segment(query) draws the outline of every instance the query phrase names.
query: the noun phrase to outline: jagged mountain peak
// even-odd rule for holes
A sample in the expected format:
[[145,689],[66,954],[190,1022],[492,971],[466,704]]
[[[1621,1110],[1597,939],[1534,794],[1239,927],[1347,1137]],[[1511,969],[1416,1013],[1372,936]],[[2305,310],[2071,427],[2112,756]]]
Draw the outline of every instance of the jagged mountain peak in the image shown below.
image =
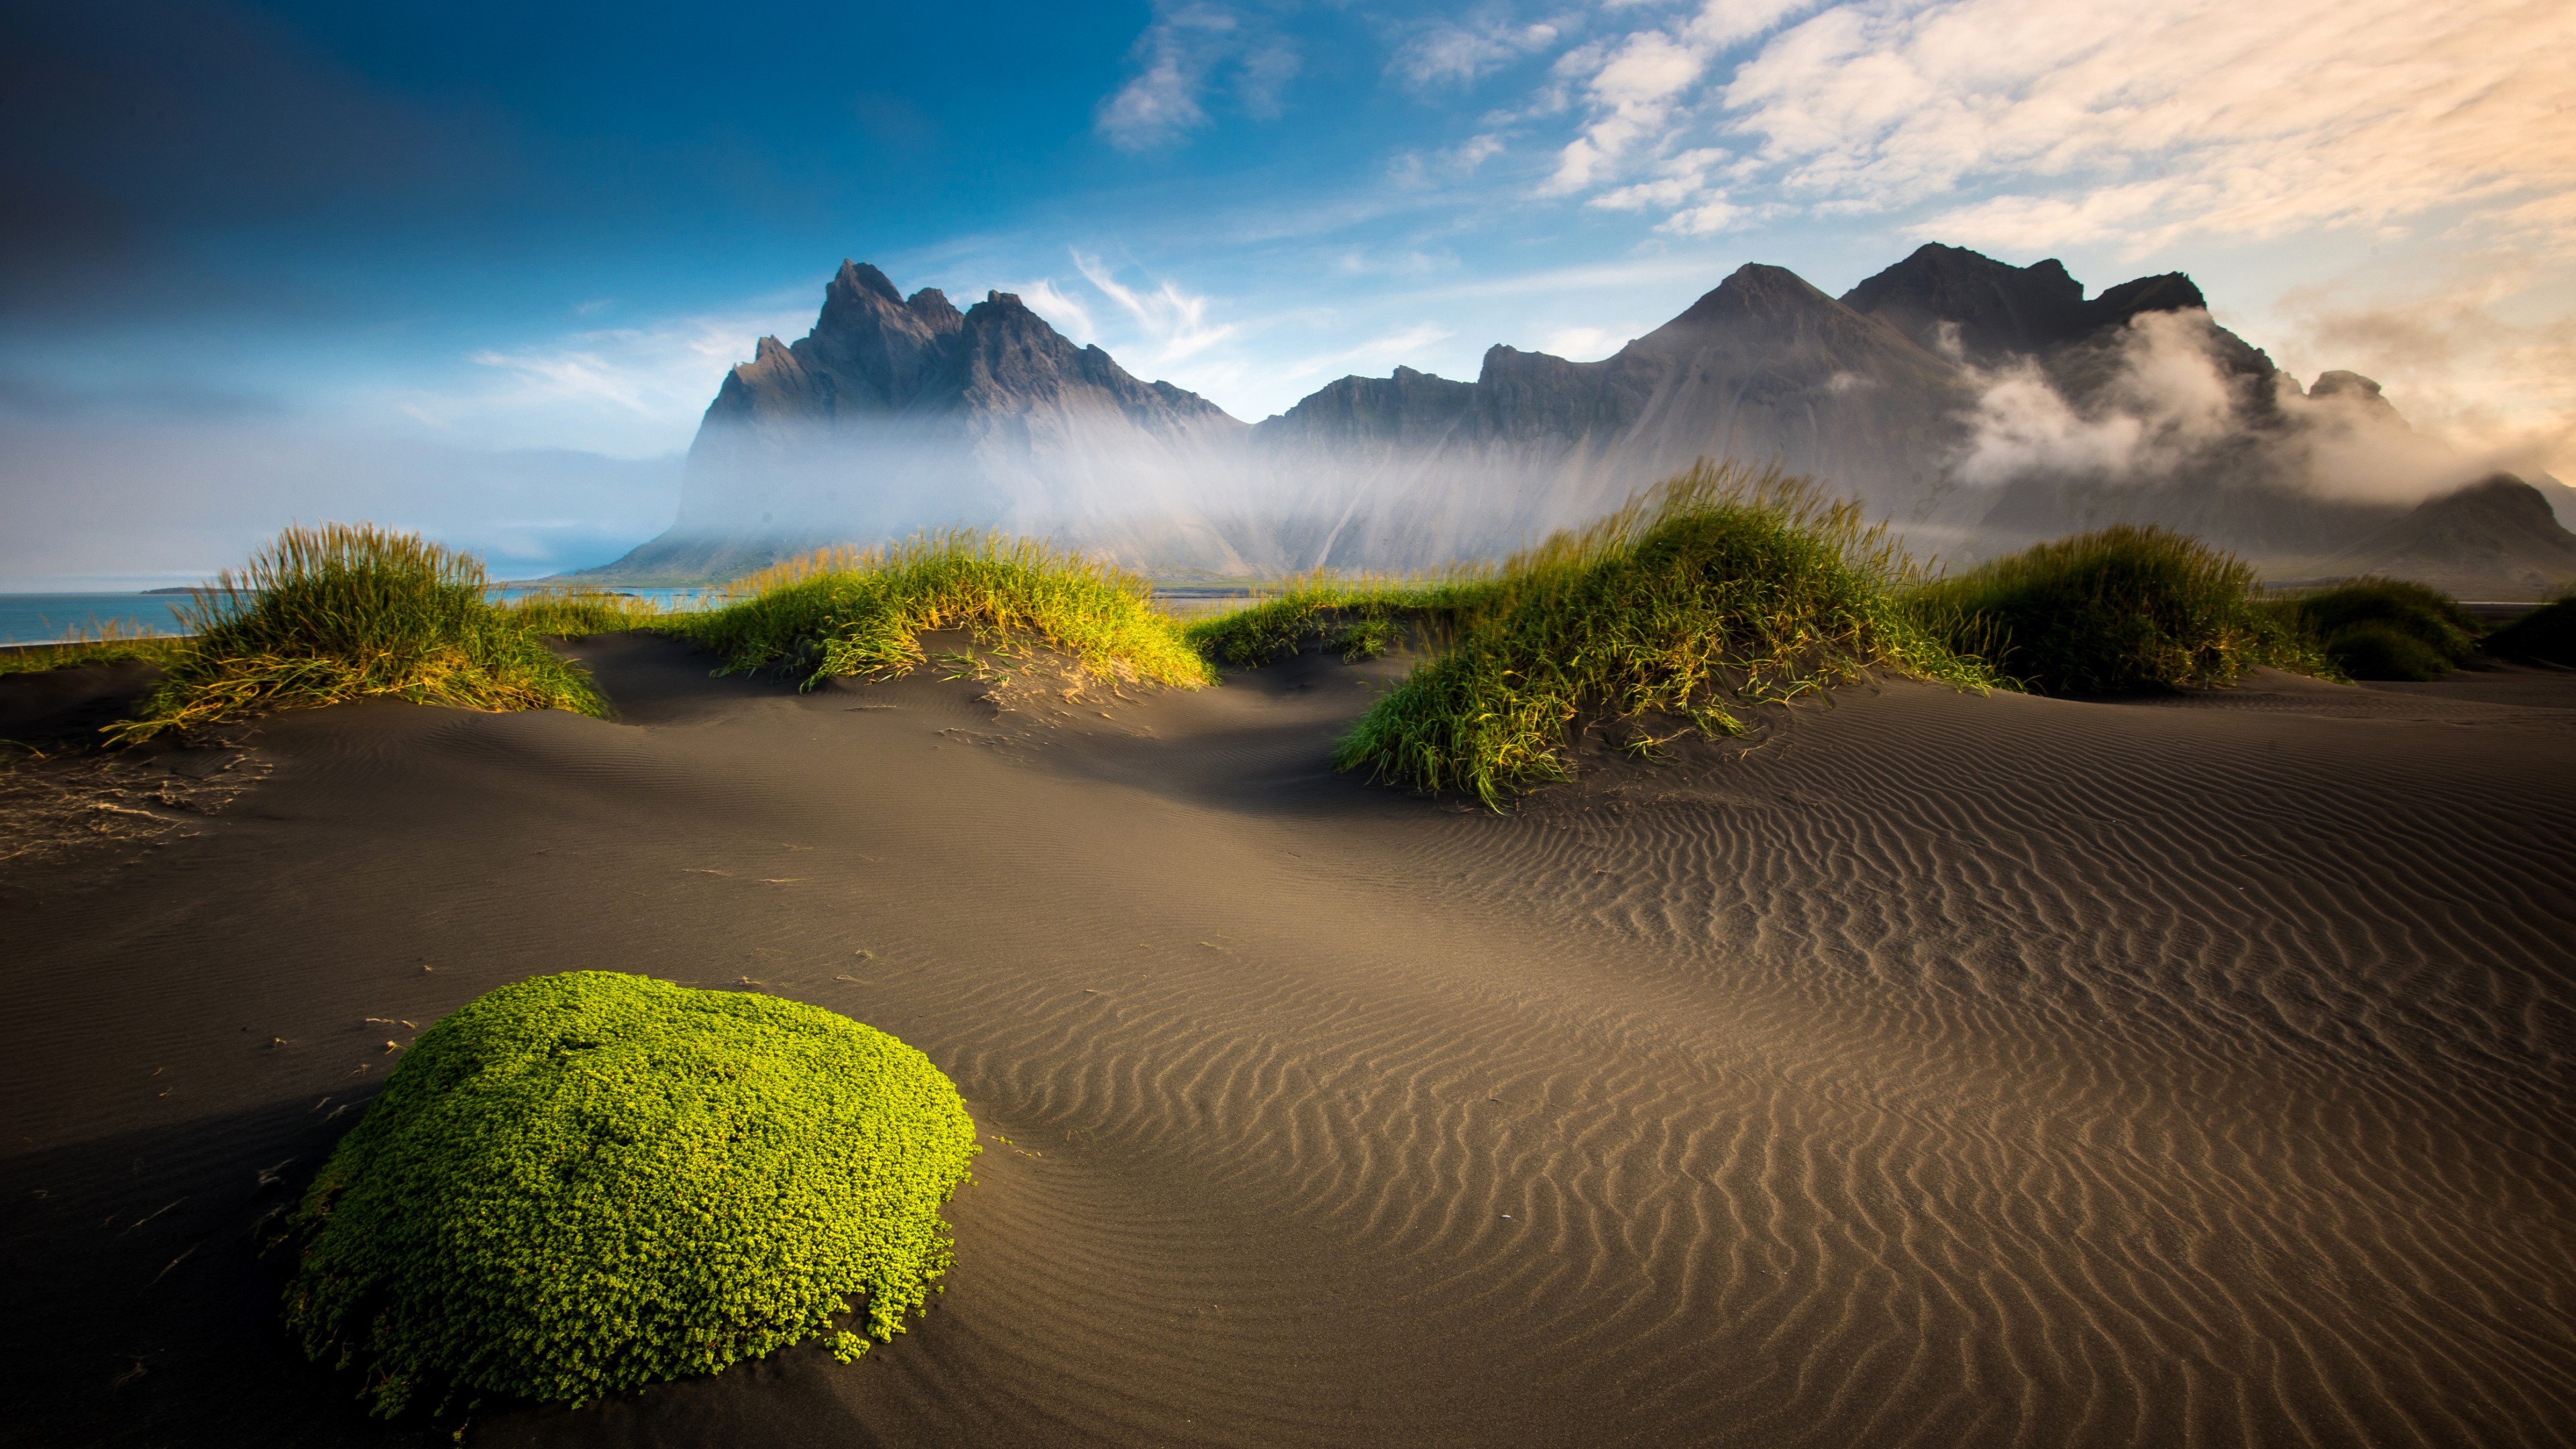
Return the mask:
[[993,290],[963,313],[938,288],[923,288],[906,298],[881,268],[846,258],[828,285],[813,330],[793,344],[762,338],[751,361],[732,369],[705,419],[717,432],[746,425],[776,435],[801,429],[833,430],[901,417],[956,414],[1007,416],[1043,410],[1115,409],[1146,428],[1241,427],[1213,403],[1168,383],[1139,381],[1096,345],[1078,348],[1013,293]]
[[2054,257],[2020,268],[1965,248],[1928,242],[1902,261],[1862,281],[1839,300],[1854,311],[1880,319],[1923,346],[1987,364],[2008,356],[2046,354],[2146,312],[2206,310],[2205,297],[2186,274],[2175,272],[2124,281],[2087,301],[2082,284]]
[[1744,263],[1675,319],[1675,323],[1707,323],[1780,311],[1815,310],[1832,306],[1832,299],[1788,268],[1762,263]]

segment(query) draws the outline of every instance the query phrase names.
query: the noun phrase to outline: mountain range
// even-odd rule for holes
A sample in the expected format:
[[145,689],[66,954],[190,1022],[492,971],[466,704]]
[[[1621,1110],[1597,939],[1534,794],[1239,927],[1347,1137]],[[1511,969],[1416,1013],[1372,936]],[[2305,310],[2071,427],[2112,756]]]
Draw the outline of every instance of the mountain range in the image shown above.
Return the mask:
[[723,381],[693,445],[674,527],[594,577],[633,580],[725,577],[824,542],[871,542],[949,523],[1041,534],[1109,553],[1162,576],[1271,574],[1316,567],[1407,570],[1500,553],[1615,507],[1633,492],[1704,457],[1781,464],[1888,518],[1920,552],[1958,562],[2111,521],[2156,521],[2197,533],[2279,571],[2346,555],[2430,493],[2478,474],[2414,434],[2368,378],[2329,372],[2306,388],[2210,317],[2203,293],[2180,272],[2143,277],[2092,295],[2054,259],[2019,268],[1963,249],[1931,243],[1835,299],[1780,266],[1745,264],[1673,320],[1594,363],[1494,345],[1471,383],[1399,367],[1388,378],[1343,377],[1255,426],[1168,382],[1138,380],[1098,346],[1076,346],[1012,294],[993,292],[962,312],[935,288],[904,295],[876,266],[844,262],[809,335],[788,345],[769,337]]

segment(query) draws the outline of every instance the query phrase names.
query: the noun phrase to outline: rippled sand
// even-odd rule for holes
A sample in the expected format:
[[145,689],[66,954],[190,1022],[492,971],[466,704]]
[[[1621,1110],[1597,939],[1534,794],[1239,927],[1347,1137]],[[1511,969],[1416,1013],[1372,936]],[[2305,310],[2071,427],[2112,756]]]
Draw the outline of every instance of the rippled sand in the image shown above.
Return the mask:
[[389,1441],[284,1348],[248,1227],[312,1170],[409,1030],[499,982],[578,965],[769,990],[841,1009],[918,1044],[956,1078],[987,1137],[976,1180],[951,1206],[961,1260],[941,1305],[910,1335],[846,1368],[810,1351],[600,1406],[480,1415],[471,1441],[495,1444],[2560,1444],[2576,1431],[2576,675],[2522,671],[2404,692],[2267,680],[2236,694],[2141,705],[1978,697],[1894,683],[1782,714],[1756,749],[1689,743],[1663,768],[1594,753],[1582,778],[1504,817],[1368,788],[1324,769],[1328,742],[1392,671],[1304,660],[1202,694],[994,713],[972,685],[931,680],[795,694],[703,675],[704,661],[658,640],[598,640],[588,653],[626,721],[358,706],[273,721],[257,741],[271,774],[210,829],[118,865],[51,860],[0,875],[8,1015],[0,1088],[14,1108],[4,1179],[14,1367],[2,1436],[39,1444]]

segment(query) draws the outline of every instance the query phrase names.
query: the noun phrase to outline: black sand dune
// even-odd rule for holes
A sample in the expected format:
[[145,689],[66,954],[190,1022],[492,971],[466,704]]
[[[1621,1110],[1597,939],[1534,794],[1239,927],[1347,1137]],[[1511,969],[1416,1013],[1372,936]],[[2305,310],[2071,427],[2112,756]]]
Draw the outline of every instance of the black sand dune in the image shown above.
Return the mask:
[[484,1412],[468,1440],[497,1445],[1527,1444],[1958,1445],[2569,1443],[2576,1424],[2576,675],[2530,670],[2367,692],[2290,680],[2174,703],[2084,703],[1884,685],[1797,710],[1751,753],[1694,744],[1661,769],[1610,757],[1507,818],[1366,788],[1323,767],[1328,741],[1390,670],[1301,661],[1195,695],[997,715],[963,682],[819,690],[705,679],[702,657],[633,637],[584,647],[626,721],[363,706],[275,718],[256,737],[268,774],[196,836],[1,869],[8,1379],[0,1440],[49,1445],[444,1443],[446,1428],[381,1428],[284,1344],[251,1226],[302,1184],[420,1023],[503,981],[566,967],[614,967],[813,1000],[899,1033],[955,1076],[986,1135],[946,1297],[913,1333],[845,1368],[812,1351],[588,1408]]

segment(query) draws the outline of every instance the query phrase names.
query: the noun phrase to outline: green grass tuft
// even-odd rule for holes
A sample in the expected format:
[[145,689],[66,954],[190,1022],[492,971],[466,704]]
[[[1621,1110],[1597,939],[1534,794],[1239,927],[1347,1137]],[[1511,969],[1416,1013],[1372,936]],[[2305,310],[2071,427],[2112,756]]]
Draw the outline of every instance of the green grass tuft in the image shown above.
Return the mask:
[[2344,673],[2356,679],[2427,681],[2445,675],[2476,652],[2480,624],[2448,595],[2420,583],[2373,577],[2358,579],[2286,601],[2299,627],[2318,641],[2325,655]]
[[530,633],[550,637],[577,637],[595,634],[661,628],[675,616],[652,600],[610,591],[577,589],[542,591],[494,605],[504,617]]
[[890,1340],[952,1261],[949,1232],[938,1214],[978,1153],[972,1121],[949,1080],[915,1048],[822,1008],[750,993],[695,990],[622,973],[583,971],[537,978],[485,994],[423,1032],[303,1198],[292,1225],[304,1248],[285,1302],[289,1326],[313,1359],[364,1373],[372,1410],[390,1417],[425,1395],[581,1401],[665,1379],[708,1373],[820,1335],[846,1361],[867,1343],[834,1321],[864,1298],[866,1335]]
[[1187,624],[1184,633],[1191,645],[1219,664],[1240,668],[1258,667],[1292,655],[1309,644],[1318,644],[1352,662],[1380,657],[1403,644],[1416,630],[1447,628],[1491,598],[1494,586],[1490,572],[1462,570],[1447,577],[1427,580],[1343,578],[1321,573],[1295,579],[1240,609]]
[[2223,686],[2261,664],[2330,676],[2334,669],[2291,621],[2256,600],[2254,571],[2234,556],[2154,526],[2122,525],[2044,544],[1914,589],[1908,601],[1917,618],[1952,648],[1982,657],[1999,673],[2032,690],[2054,694],[2094,694]]
[[1979,688],[1993,682],[1983,666],[1956,653],[1919,626],[1900,600],[1912,568],[1881,528],[1863,527],[1857,505],[1825,502],[1802,480],[1703,463],[1580,533],[1563,533],[1454,595],[1451,633],[1441,649],[1363,716],[1337,749],[1336,765],[1423,790],[1464,789],[1496,809],[1507,792],[1530,783],[1565,778],[1569,727],[1585,711],[1631,720],[1652,715],[1684,716],[1707,734],[1742,734],[1737,708],[1786,699],[1877,668]]
[[566,709],[604,717],[609,709],[581,669],[553,654],[517,616],[486,601],[486,576],[479,558],[413,536],[360,524],[285,529],[237,575],[228,570],[181,611],[181,623],[194,634],[164,660],[169,677],[148,696],[138,717],[112,728],[124,741],[238,716],[380,696],[485,710]]
[[724,673],[768,669],[799,676],[807,689],[833,676],[886,677],[926,662],[917,636],[926,631],[970,628],[985,647],[1008,653],[1032,638],[1071,656],[1086,671],[1115,682],[1147,681],[1192,689],[1216,682],[1213,670],[1186,639],[1181,622],[1154,602],[1150,582],[1116,567],[1042,542],[954,530],[867,552],[829,550],[758,573],[734,585],[720,608],[672,617],[666,628],[720,654]]

